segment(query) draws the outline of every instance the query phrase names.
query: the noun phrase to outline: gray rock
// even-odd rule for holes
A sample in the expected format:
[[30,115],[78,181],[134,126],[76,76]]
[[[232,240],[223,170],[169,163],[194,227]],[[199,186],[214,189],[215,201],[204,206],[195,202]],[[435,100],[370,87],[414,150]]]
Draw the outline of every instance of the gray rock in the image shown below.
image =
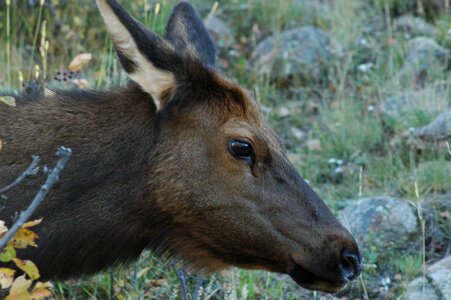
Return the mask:
[[434,37],[438,36],[439,32],[434,26],[426,22],[424,19],[410,15],[405,15],[400,17],[395,20],[395,25],[396,29],[400,31],[408,34],[412,36],[423,36]]
[[300,0],[294,0],[293,5],[296,7],[300,8],[301,13],[302,17],[302,24],[313,24],[319,19],[323,18],[327,18],[331,13],[332,8],[331,7],[329,1],[322,1]]
[[398,77],[402,83],[409,83],[413,82],[422,84],[429,79],[442,78],[444,72],[448,70],[451,57],[451,51],[448,50],[438,45],[436,41],[427,37],[417,37],[409,41],[407,53],[402,69],[398,72]]
[[422,15],[429,20],[433,20],[437,18],[440,10],[444,8],[446,0],[421,0],[421,9],[419,9],[418,0],[389,0],[391,1],[383,0],[372,0],[377,3],[380,9],[385,12],[387,5],[390,12],[390,14],[395,16],[405,14],[418,14]]
[[219,47],[230,47],[234,45],[234,38],[232,32],[229,27],[224,21],[214,14],[210,14],[205,18],[204,23],[207,29],[215,41],[216,45]]
[[425,299],[436,300],[451,300],[451,256],[448,256],[443,259],[435,263],[427,268],[426,275],[425,289],[423,294],[423,278],[418,278],[409,283],[407,290],[402,299],[409,300]]
[[416,114],[438,115],[451,105],[451,90],[449,86],[444,85],[434,88],[430,88],[418,91],[406,91],[392,96],[386,99],[380,107],[381,112],[386,118],[396,120],[397,122],[401,122],[408,127],[413,126],[409,124],[409,115]]
[[307,26],[286,31],[277,36],[272,36],[267,38],[258,44],[251,57],[251,63],[255,72],[261,75],[270,75],[273,80],[280,81],[285,81],[293,78],[297,78],[304,83],[317,83],[327,79],[327,71],[332,59],[332,53],[330,49],[330,41],[327,35],[321,29],[311,26]]
[[349,203],[341,213],[341,217],[344,224],[348,224],[351,231],[362,249],[369,249],[374,246],[378,254],[378,262],[382,261],[386,255],[390,255],[397,250],[404,249],[415,237],[418,233],[417,219],[414,208],[407,201],[388,197],[378,197],[374,198],[367,198],[355,201],[349,201]]
[[403,134],[406,139],[408,144],[414,143],[419,140],[420,141],[436,141],[445,140],[449,137],[451,137],[451,108],[448,108],[436,117],[430,124],[423,127],[417,128],[411,128]]

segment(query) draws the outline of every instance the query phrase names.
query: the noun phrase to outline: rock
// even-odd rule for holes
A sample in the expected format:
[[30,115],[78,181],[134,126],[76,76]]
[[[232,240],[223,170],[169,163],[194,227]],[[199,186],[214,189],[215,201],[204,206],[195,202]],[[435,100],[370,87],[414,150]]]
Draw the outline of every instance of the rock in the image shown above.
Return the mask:
[[287,81],[294,78],[300,79],[304,84],[311,83],[318,83],[327,80],[327,71],[332,59],[332,53],[330,49],[330,40],[326,34],[320,29],[312,26],[306,26],[282,32],[279,36],[272,36],[267,38],[258,44],[251,56],[251,63],[255,72],[261,75],[270,75],[273,80],[278,81]]
[[307,140],[306,145],[309,150],[314,151],[320,151],[321,149],[321,143],[319,139],[309,139],[311,140]]
[[306,137],[307,136],[306,132],[303,131],[298,128],[294,127],[291,127],[290,130],[293,137],[298,141],[303,141]]
[[279,113],[279,117],[281,118],[285,118],[291,115],[291,112],[287,107],[283,106],[281,108],[280,106]]
[[[412,146],[421,144],[426,141],[435,141],[447,140],[451,135],[451,108],[448,108],[443,112],[436,117],[431,123],[425,126],[418,128],[411,128],[404,133],[403,136],[406,140],[407,144]],[[423,147],[416,147],[420,149]]]
[[430,88],[418,91],[407,91],[391,96],[384,101],[380,108],[381,112],[388,121],[392,121],[403,124],[407,127],[412,127],[411,122],[412,116],[419,115],[428,115],[435,116],[442,112],[451,105],[451,90],[449,86],[444,85],[434,88]]
[[434,194],[425,199],[421,206],[422,206],[423,215],[425,222],[426,247],[429,253],[434,253],[433,255],[444,256],[451,246],[451,235],[449,235],[451,218],[451,193],[439,194]]
[[322,1],[300,0],[294,0],[293,5],[295,7],[300,8],[300,12],[302,16],[302,24],[313,24],[319,19],[324,18],[330,15],[332,9],[329,4],[330,1]]
[[423,278],[417,278],[408,284],[407,291],[401,299],[408,300],[426,299],[431,300],[451,300],[451,256],[448,256],[428,267],[427,266],[426,275],[425,289],[423,294]]
[[419,0],[373,0],[382,11],[386,12],[387,4],[390,11],[390,16],[395,16],[395,17],[406,14],[412,14],[424,16],[427,19],[432,21],[436,19],[439,14],[440,10],[444,8],[446,0],[421,0],[421,6],[419,7]]
[[235,44],[234,39],[232,32],[227,24],[221,19],[216,15],[211,13],[205,18],[204,23],[208,31],[211,35],[215,41],[215,44],[220,48],[227,48],[231,47]]
[[402,83],[411,83],[412,81],[419,84],[424,84],[427,80],[435,77],[442,78],[445,71],[449,68],[451,56],[451,51],[448,50],[438,45],[436,41],[427,37],[417,37],[409,41],[406,58],[405,56],[403,66],[398,73],[398,77]]
[[439,35],[439,31],[432,25],[428,23],[421,18],[410,15],[404,15],[395,20],[395,28],[400,31],[408,34],[411,36],[422,36],[435,37]]
[[350,229],[362,249],[369,249],[375,247],[378,254],[377,262],[383,262],[384,258],[396,251],[405,248],[414,237],[418,234],[417,217],[414,209],[407,201],[388,197],[377,197],[375,198],[367,198],[355,201],[349,201],[349,204],[341,211],[341,216],[345,224],[349,224]]

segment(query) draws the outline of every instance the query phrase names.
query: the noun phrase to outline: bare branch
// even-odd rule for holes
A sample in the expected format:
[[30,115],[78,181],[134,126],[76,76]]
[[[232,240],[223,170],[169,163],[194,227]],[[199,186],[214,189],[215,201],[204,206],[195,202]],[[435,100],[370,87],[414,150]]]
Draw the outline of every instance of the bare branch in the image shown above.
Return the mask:
[[36,170],[37,167],[40,161],[40,157],[33,154],[32,158],[32,162],[29,166],[20,176],[16,178],[16,180],[7,186],[1,189],[0,190],[0,194],[4,193],[18,185],[28,176],[35,174]]
[[182,269],[178,269],[175,262],[173,263],[173,267],[180,282],[181,282],[182,292],[182,299],[184,300],[188,300],[187,289],[186,274],[184,270]]
[[52,171],[48,175],[45,183],[43,184],[31,203],[26,210],[21,212],[18,219],[4,237],[0,241],[0,250],[4,248],[9,241],[15,234],[32,215],[33,213],[45,198],[48,192],[59,179],[59,175],[64,168],[72,153],[70,148],[60,147],[57,152],[57,154],[60,158]]

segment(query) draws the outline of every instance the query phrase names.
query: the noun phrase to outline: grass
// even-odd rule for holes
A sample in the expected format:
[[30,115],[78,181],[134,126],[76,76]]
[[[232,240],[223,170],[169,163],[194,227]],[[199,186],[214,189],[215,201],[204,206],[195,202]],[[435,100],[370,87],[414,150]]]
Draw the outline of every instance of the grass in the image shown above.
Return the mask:
[[[289,0],[281,1],[230,0],[219,3],[218,14],[230,24],[238,47],[234,49],[236,54],[227,58],[230,65],[220,65],[222,70],[254,93],[262,105],[268,108],[264,117],[285,141],[294,163],[332,208],[337,209],[343,206],[343,200],[369,196],[388,195],[407,198],[416,202],[417,197],[425,199],[439,193],[450,192],[450,156],[441,145],[433,145],[420,153],[404,143],[393,146],[393,140],[410,127],[418,127],[429,123],[439,111],[451,104],[449,74],[435,74],[432,82],[427,82],[425,87],[400,82],[395,75],[404,63],[407,40],[388,26],[393,20],[393,7],[396,1],[378,0],[363,8],[360,0],[345,0],[329,5],[327,11],[317,7],[313,14],[304,1]],[[83,52],[93,53],[93,60],[80,76],[87,79],[89,88],[108,88],[126,83],[126,75],[122,71],[93,1],[68,1],[54,0],[31,7],[24,1],[6,1],[0,11],[0,49],[6,49],[0,53],[0,91],[20,91],[22,82],[32,79],[48,80],[47,85],[62,88],[74,88],[69,84],[51,80],[59,70],[65,69],[74,56]],[[247,66],[249,57],[256,40],[270,34],[277,36],[281,31],[312,23],[323,29],[332,39],[335,55],[334,62],[330,67],[328,81],[318,86],[304,86],[294,79],[290,87],[250,73]],[[180,286],[170,261],[158,259],[145,252],[139,261],[130,266],[82,280],[55,284],[56,298],[81,299],[144,299],[180,299]],[[261,271],[253,272],[233,269],[205,279],[201,291],[202,299],[282,299],[319,298],[318,294],[308,292],[297,287],[287,278]],[[361,281],[353,284],[349,296],[354,297],[365,297],[367,285],[373,276],[402,274],[404,282],[422,274],[423,260],[437,259],[418,248],[410,256],[392,256],[385,269],[369,269]],[[407,91],[420,90],[426,90],[424,97],[441,99],[439,107],[416,106],[395,118],[384,117],[377,109],[386,98]],[[176,0],[167,0],[161,2],[157,13],[155,1],[120,1],[140,20],[157,32],[162,34],[169,14]],[[448,31],[451,17],[443,13],[435,17],[436,27],[439,31],[438,43],[449,48],[451,44]],[[204,17],[209,13],[214,1],[193,1]],[[365,261],[370,264],[376,262],[380,249],[364,249]],[[305,138],[294,139],[292,127],[305,133]],[[331,161],[343,160],[341,176],[336,174],[338,165]],[[195,278],[191,278],[188,285],[191,295],[196,285]],[[435,226],[446,228],[450,224],[437,217],[440,221]],[[290,110],[288,116],[280,116],[281,107]],[[319,147],[309,148],[308,143],[317,139]],[[401,289],[394,288],[389,297],[396,297]],[[261,35],[255,37],[252,30],[257,25]],[[444,91],[436,87],[448,81]],[[315,0],[313,5],[321,5],[322,1]],[[441,242],[450,247],[449,239]],[[40,74],[36,76],[36,66],[39,66]]]

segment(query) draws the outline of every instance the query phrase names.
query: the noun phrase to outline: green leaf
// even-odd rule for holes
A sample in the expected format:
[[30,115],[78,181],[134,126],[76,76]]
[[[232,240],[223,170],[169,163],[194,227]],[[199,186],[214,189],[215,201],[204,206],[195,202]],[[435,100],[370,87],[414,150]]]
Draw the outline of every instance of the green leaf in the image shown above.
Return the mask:
[[36,266],[32,261],[28,260],[23,260],[15,258],[13,259],[12,259],[18,268],[19,268],[27,274],[30,279],[34,280],[39,278],[40,276],[39,272]]
[[0,254],[0,261],[3,262],[8,262],[12,260],[12,259],[16,257],[16,252],[15,248],[11,245],[9,245],[5,247]]

